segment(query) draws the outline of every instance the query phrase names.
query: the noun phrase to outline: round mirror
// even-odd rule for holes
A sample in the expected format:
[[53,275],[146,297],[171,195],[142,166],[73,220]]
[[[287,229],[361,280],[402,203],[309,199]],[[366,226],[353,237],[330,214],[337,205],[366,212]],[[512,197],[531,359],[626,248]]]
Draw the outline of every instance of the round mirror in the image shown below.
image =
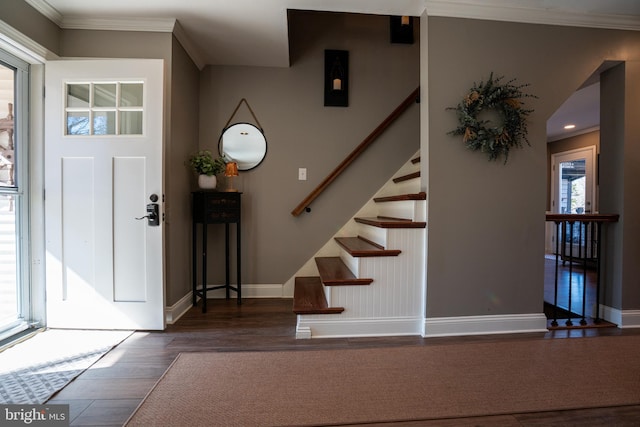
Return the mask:
[[219,141],[219,150],[220,154],[229,160],[237,162],[238,166],[238,170],[246,171],[257,167],[262,161],[266,155],[267,147],[266,139],[261,129],[252,124],[246,123],[236,123],[224,129]]

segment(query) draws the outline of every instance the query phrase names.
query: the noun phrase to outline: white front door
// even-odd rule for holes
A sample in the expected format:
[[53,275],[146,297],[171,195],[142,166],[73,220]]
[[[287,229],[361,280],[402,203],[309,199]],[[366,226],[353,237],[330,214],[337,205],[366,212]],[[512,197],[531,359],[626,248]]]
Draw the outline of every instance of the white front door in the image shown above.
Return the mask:
[[[551,208],[554,213],[569,214],[590,214],[597,212],[595,169],[597,155],[595,145],[583,148],[553,154],[551,158],[552,171]],[[579,229],[577,224],[572,236],[568,237],[565,242],[559,242],[560,245],[564,245],[564,253],[583,254],[586,247],[586,242],[591,238],[586,227],[583,223]],[[554,223],[548,223],[547,230],[547,253],[554,253],[557,245],[556,228]]]
[[[82,60],[54,61],[46,63],[45,134],[45,192],[47,325],[51,327],[95,329],[164,329],[163,223],[162,218],[163,86],[163,60]],[[148,204],[152,209],[154,202],[158,207],[159,225],[153,225],[146,217]]]

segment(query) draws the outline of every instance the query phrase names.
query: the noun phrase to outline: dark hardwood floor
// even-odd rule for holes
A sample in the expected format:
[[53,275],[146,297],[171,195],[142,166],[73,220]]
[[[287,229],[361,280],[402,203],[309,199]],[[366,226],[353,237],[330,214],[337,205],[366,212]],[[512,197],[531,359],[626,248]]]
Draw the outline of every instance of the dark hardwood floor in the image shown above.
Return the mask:
[[[174,324],[162,332],[136,332],[54,396],[49,402],[70,404],[71,426],[121,426],[127,419],[180,352],[203,351],[300,351],[316,349],[403,346],[422,346],[434,344],[525,339],[541,340],[548,339],[568,339],[623,334],[640,334],[640,330],[604,329],[558,330],[543,333],[439,338],[403,337],[295,340],[296,317],[292,312],[292,301],[288,299],[246,299],[241,306],[237,306],[235,300],[209,300],[209,312],[203,314],[199,307],[193,308]],[[468,419],[441,420],[429,422],[395,424],[402,426],[580,426],[640,426],[640,406],[621,407],[594,408],[571,411],[556,411],[526,414],[514,414]],[[572,392],[595,392],[578,390]]]

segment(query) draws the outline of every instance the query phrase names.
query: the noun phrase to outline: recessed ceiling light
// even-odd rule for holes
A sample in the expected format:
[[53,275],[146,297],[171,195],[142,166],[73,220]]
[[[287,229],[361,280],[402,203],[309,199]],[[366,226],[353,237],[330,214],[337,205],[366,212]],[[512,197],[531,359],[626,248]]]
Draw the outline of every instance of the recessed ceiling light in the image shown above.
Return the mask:
[[568,130],[573,129],[577,126],[573,124],[569,124],[564,126],[564,129]]

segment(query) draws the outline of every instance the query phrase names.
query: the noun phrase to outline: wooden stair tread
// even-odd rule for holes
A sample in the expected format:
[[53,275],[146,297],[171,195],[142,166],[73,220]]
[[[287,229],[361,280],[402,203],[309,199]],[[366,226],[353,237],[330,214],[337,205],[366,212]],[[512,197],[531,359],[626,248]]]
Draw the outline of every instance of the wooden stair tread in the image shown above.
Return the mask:
[[426,192],[418,192],[420,193],[399,194],[401,195],[387,196],[373,198],[376,203],[382,202],[405,201],[422,200],[426,200]]
[[297,314],[332,314],[344,312],[344,307],[329,307],[327,303],[320,277],[296,277],[295,280],[293,304],[293,312]]
[[421,176],[420,172],[418,171],[412,173],[394,178],[393,179],[393,183],[397,183],[417,178]]
[[330,286],[361,285],[368,285],[374,280],[370,278],[357,278],[345,264],[340,257],[317,257],[315,259],[319,272],[321,280],[325,286]]
[[387,217],[383,217],[379,216],[374,218],[354,218],[355,221],[359,223],[366,224],[381,228],[426,228],[426,222],[415,222],[409,219],[395,218]]
[[338,237],[334,240],[347,251],[351,256],[358,257],[392,256],[396,256],[400,254],[402,250],[392,249],[387,249],[368,240],[360,236],[356,237]]

